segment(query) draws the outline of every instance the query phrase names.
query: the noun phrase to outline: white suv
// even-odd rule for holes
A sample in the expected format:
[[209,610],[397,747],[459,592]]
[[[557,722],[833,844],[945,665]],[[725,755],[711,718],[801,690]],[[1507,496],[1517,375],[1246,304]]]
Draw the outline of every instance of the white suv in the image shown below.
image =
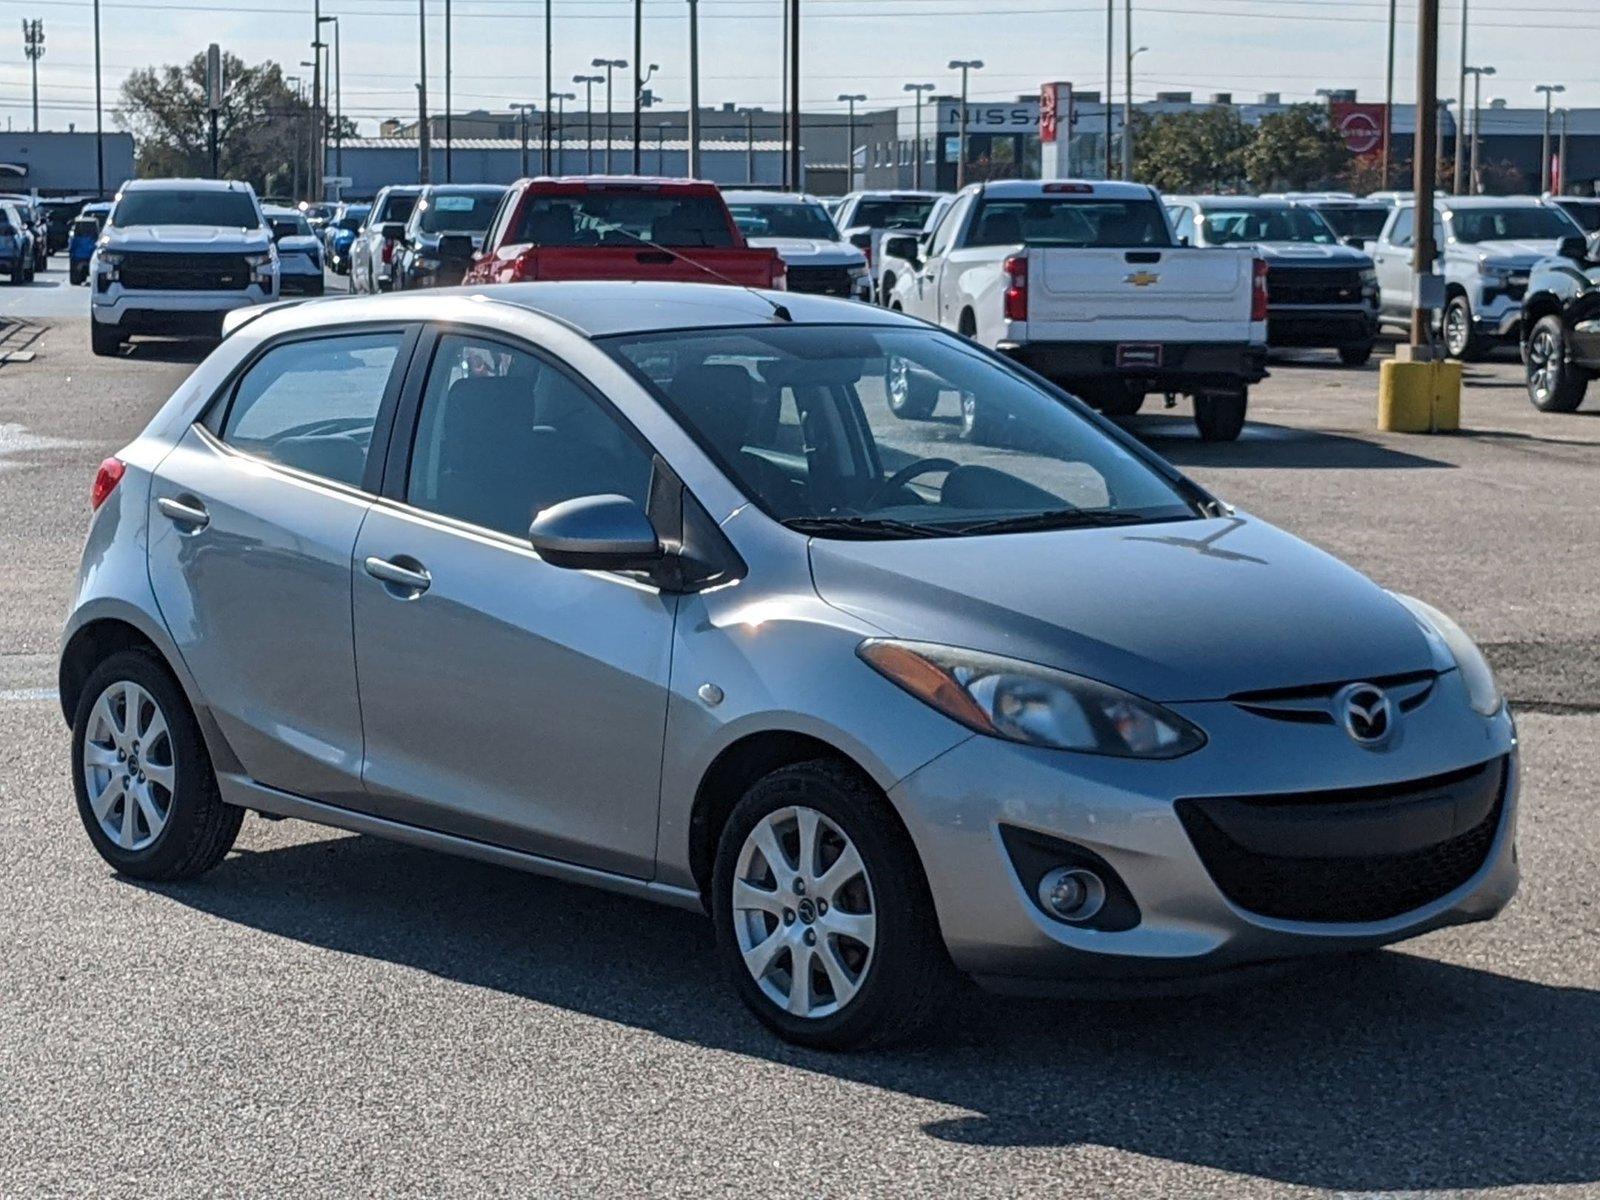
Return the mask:
[[232,309],[275,301],[279,294],[279,263],[271,235],[251,186],[243,182],[187,179],[129,181],[120,189],[91,262],[91,340],[94,354],[115,354],[130,333],[218,336],[224,314]]

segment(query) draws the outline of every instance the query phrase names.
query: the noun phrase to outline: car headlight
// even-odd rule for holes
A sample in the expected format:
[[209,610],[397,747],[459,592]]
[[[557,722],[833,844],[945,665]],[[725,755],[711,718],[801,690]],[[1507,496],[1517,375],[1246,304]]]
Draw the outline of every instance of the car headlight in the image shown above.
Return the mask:
[[97,251],[94,256],[95,260],[104,267],[115,268],[123,262],[124,256],[122,252],[101,249]]
[[1474,642],[1453,619],[1422,601],[1399,593],[1390,593],[1407,608],[1427,633],[1433,636],[1460,672],[1472,708],[1481,715],[1492,716],[1499,712],[1504,702],[1491,668]]
[[1157,705],[1109,685],[1049,667],[972,650],[925,643],[869,638],[858,647],[858,654],[867,664],[925,703],[976,732],[1024,744],[1119,757],[1170,759],[1192,752],[1205,743],[1205,735],[1186,720]]
[[1501,287],[1510,282],[1516,271],[1514,267],[1485,263],[1480,266],[1481,273],[1487,282]]
[[848,266],[847,271],[850,277],[858,280],[864,278],[868,275],[868,269],[865,263],[864,262]]
[[1361,287],[1364,295],[1377,295],[1379,288],[1377,273],[1374,268],[1361,269],[1360,276]]

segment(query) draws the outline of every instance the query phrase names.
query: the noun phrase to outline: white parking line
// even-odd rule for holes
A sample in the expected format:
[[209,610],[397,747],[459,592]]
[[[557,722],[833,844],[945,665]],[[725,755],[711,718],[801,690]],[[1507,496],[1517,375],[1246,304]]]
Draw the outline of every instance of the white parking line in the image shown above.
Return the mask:
[[60,692],[54,688],[15,688],[13,689],[0,689],[0,703],[16,703],[50,701],[58,701]]

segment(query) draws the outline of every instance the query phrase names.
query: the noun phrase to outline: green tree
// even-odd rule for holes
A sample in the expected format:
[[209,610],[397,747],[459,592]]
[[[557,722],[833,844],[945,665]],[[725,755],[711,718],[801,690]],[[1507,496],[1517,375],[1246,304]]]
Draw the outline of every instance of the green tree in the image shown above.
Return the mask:
[[1133,124],[1135,178],[1168,193],[1238,191],[1245,181],[1244,154],[1252,142],[1252,131],[1232,106],[1221,105],[1204,109],[1151,116],[1135,112]]
[[[251,67],[231,53],[223,53],[224,93],[218,116],[219,170],[221,177],[249,181],[261,194],[289,192],[298,169],[303,191],[309,163],[308,132],[311,125],[310,108],[287,83],[278,64],[270,60]],[[207,109],[205,55],[198,54],[186,64],[144,68],[129,75],[122,85],[117,117],[136,137],[138,174],[147,177],[199,176],[210,175],[209,118]]]
[[1337,129],[1333,127],[1326,107],[1314,104],[1298,104],[1263,117],[1243,155],[1243,163],[1249,183],[1256,191],[1303,190],[1328,187],[1340,181],[1350,167],[1353,156]]

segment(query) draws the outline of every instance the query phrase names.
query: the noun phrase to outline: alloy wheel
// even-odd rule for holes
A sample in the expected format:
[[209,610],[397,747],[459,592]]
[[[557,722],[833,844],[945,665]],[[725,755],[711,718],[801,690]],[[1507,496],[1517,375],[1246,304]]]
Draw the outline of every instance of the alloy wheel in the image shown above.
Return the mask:
[[732,886],[733,927],[744,964],[766,998],[789,1014],[804,1018],[824,1018],[843,1010],[859,992],[872,965],[877,933],[876,910],[871,882],[859,851],[841,827],[814,808],[797,806],[778,809],[762,818],[744,839],[736,864]]
[[907,407],[910,392],[909,369],[905,359],[897,357],[890,357],[888,366],[887,381],[890,407],[898,413]]
[[1459,305],[1452,305],[1445,311],[1444,328],[1446,349],[1449,356],[1459,358],[1464,354],[1468,344],[1470,333],[1467,312]]
[[1552,333],[1547,328],[1539,327],[1529,341],[1527,366],[1529,382],[1536,400],[1545,401],[1553,394],[1558,384],[1561,367],[1561,352]]
[[124,680],[111,683],[102,693],[92,708],[83,744],[82,767],[90,808],[106,837],[123,850],[138,851],[149,847],[160,835],[170,817],[176,779],[175,755],[167,720],[152,695],[135,682]]

